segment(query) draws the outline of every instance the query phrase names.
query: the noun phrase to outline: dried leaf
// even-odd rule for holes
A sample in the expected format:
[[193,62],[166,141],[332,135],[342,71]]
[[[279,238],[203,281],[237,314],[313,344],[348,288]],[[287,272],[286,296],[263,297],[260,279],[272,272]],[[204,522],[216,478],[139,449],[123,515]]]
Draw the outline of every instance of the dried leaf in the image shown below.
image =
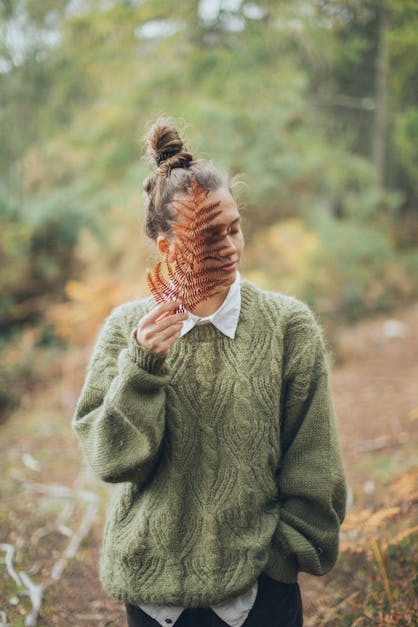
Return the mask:
[[207,231],[209,226],[220,215],[219,203],[206,203],[208,191],[201,187],[193,176],[191,184],[188,189],[188,199],[177,200],[174,204],[177,215],[180,219],[173,222],[175,249],[173,263],[159,262],[147,275],[148,286],[157,303],[178,300],[181,304],[180,310],[193,310],[197,304],[213,296],[222,284],[223,277],[217,268],[205,267],[202,263],[208,257],[214,257],[219,250],[220,240],[216,235],[208,238]]

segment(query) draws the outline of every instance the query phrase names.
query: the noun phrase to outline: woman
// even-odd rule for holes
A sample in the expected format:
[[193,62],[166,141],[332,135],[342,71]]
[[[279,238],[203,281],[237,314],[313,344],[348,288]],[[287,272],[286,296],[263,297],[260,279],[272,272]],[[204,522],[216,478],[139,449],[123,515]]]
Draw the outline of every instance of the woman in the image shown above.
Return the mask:
[[211,162],[195,159],[186,150],[176,129],[164,121],[157,121],[148,134],[148,148],[157,170],[145,181],[147,230],[164,260],[171,262],[178,244],[174,228],[179,200],[187,198],[192,180],[206,190],[208,200],[220,209],[210,226],[219,244],[201,265],[216,270],[220,279],[217,291],[190,312],[182,312],[178,302],[158,304],[151,297],[119,306],[110,316],[99,335],[73,422],[85,456],[101,480],[118,483],[106,523],[101,563],[101,580],[106,592],[126,603],[129,626],[174,625],[178,626],[287,627],[302,625],[302,610],[297,578],[300,570],[319,576],[332,569],[337,557],[339,528],[345,512],[345,484],[328,382],[326,352],[321,330],[308,307],[290,296],[264,291],[239,277],[238,266],[244,244],[239,211],[226,179]]

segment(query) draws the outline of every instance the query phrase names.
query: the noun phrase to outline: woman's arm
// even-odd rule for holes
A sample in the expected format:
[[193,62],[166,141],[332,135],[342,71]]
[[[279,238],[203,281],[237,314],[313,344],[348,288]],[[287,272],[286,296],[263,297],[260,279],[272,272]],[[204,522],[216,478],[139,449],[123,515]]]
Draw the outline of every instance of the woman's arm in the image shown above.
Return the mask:
[[92,468],[102,480],[110,482],[132,481],[142,483],[147,480],[157,461],[165,430],[165,387],[169,380],[169,372],[164,364],[165,355],[155,353],[139,345],[135,338],[135,328],[127,319],[126,306],[121,306],[108,318],[98,338],[88,369],[86,378],[73,419],[73,425],[85,456]]
[[345,515],[346,489],[341,453],[337,437],[335,417],[328,379],[327,356],[321,331],[310,311],[307,307],[294,317],[287,330],[285,360],[284,409],[281,431],[282,457],[277,478],[279,491],[280,519],[274,538],[275,543],[296,562],[297,569],[320,576],[330,570],[335,563],[338,553],[339,528]]

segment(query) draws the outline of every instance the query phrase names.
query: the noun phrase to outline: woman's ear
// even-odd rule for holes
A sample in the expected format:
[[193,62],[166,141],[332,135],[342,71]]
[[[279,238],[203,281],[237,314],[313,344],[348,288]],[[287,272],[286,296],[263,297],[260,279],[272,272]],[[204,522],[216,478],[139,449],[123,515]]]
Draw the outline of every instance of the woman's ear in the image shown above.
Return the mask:
[[163,258],[166,262],[170,262],[174,261],[174,245],[172,241],[162,234],[157,237],[157,248],[158,252]]

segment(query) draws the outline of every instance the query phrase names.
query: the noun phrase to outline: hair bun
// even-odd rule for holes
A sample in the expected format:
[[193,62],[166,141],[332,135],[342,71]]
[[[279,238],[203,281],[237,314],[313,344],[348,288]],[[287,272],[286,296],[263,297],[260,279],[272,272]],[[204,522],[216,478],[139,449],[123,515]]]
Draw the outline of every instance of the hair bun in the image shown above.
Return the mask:
[[147,150],[147,154],[151,163],[157,165],[164,175],[170,170],[174,168],[187,168],[193,160],[193,156],[187,151],[177,130],[166,118],[161,118],[153,124],[148,133],[146,138]]

